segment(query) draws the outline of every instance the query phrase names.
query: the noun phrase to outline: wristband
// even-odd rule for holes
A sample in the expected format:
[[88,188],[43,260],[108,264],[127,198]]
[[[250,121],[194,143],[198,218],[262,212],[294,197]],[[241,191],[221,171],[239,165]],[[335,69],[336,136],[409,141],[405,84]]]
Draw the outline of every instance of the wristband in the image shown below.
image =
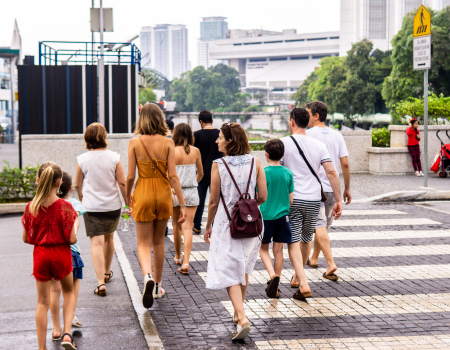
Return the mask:
[[185,205],[180,205],[180,208],[185,208],[187,206]]

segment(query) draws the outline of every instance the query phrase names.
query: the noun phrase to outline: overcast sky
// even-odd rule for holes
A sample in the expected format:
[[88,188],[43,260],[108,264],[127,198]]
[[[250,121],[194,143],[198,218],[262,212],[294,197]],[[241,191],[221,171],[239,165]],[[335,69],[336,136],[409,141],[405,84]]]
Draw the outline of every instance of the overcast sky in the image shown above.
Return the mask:
[[[250,29],[261,28],[268,30],[297,29],[297,33],[319,32],[339,30],[339,0],[282,0],[278,1],[224,0],[220,1],[202,0],[171,0],[155,1],[133,0],[103,0],[103,7],[113,7],[114,32],[105,34],[105,41],[121,41],[140,32],[140,27],[164,23],[186,25],[188,30],[188,41],[189,59],[194,67],[197,62],[197,40],[200,35],[200,25],[201,17],[214,16],[223,16],[228,18],[228,29]],[[75,41],[91,41],[89,18],[89,9],[92,4],[92,0],[15,0],[1,2],[0,39],[0,46],[10,45],[14,20],[17,19],[22,39],[23,54],[36,55],[35,62],[38,63],[38,42],[46,40]],[[99,6],[100,0],[95,0],[95,7]],[[135,42],[139,47],[139,38]]]

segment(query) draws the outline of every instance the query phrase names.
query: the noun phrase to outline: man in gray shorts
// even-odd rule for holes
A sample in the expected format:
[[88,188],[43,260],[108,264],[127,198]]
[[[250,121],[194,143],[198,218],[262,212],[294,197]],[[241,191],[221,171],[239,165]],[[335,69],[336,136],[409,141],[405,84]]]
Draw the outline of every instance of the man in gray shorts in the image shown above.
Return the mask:
[[[339,162],[340,162],[344,179],[345,187],[343,195],[346,204],[351,203],[350,182],[350,170],[347,157],[348,153],[344,139],[341,133],[325,126],[325,122],[328,112],[326,104],[319,101],[309,103],[305,105],[310,115],[310,121],[308,127],[312,128],[307,130],[305,134],[323,142],[327,147],[334,168],[339,174]],[[335,273],[337,269],[332,254],[330,240],[327,231],[330,227],[333,221],[333,208],[335,204],[335,198],[329,181],[323,169],[320,170],[318,175],[322,183],[325,194],[327,198],[325,202],[322,202],[316,226],[314,241],[314,251],[307,263],[312,267],[318,267],[318,260],[320,252],[322,251],[327,262],[327,270],[323,277],[332,280],[337,280],[338,276]]]

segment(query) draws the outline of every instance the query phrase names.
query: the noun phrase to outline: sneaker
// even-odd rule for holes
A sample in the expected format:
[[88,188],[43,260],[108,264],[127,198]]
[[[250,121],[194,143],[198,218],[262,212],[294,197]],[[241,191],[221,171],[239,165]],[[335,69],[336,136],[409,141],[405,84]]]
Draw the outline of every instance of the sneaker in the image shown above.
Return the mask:
[[143,305],[146,308],[151,308],[153,304],[154,301],[153,292],[155,286],[155,282],[151,275],[147,274],[144,278],[144,287],[142,299]]
[[415,171],[415,176],[419,177],[420,176],[421,176],[419,171]]
[[156,298],[161,298],[166,294],[165,290],[161,287],[159,292],[157,295],[153,290],[153,298],[158,299]]
[[420,176],[422,176],[423,178],[424,174],[423,171],[420,171]]

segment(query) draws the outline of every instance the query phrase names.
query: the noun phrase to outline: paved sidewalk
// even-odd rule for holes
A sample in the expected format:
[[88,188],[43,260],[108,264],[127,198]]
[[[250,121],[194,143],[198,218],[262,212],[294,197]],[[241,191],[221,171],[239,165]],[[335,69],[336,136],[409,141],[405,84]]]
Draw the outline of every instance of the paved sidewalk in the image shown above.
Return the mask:
[[[257,261],[254,271],[250,279],[246,301],[247,314],[253,327],[248,340],[234,343],[230,340],[235,328],[231,318],[232,308],[225,291],[213,291],[205,289],[208,251],[209,247],[199,236],[195,236],[189,277],[179,274],[173,260],[174,255],[173,236],[166,237],[166,259],[164,267],[163,285],[168,295],[158,300],[150,311],[165,349],[295,349],[325,348],[348,349],[450,349],[450,282],[449,278],[450,258],[450,215],[409,204],[353,204],[345,208],[344,215],[330,231],[335,259],[341,279],[336,283],[321,278],[327,264],[321,256],[319,269],[306,268],[314,298],[305,303],[292,300],[293,291],[288,284],[293,272],[286,250],[280,299],[268,299],[264,291],[268,277],[261,260]],[[130,232],[118,232],[125,250],[141,289],[143,281],[137,257],[134,225]]]
[[[97,284],[90,253],[90,245],[89,240],[86,236],[83,221],[81,223],[78,235],[81,251],[81,255],[85,265],[83,272],[84,278],[81,282],[76,315],[83,324],[83,328],[73,328],[74,339],[79,349],[108,349],[112,350],[121,349],[129,349],[148,350],[148,346],[133,308],[123,276],[116,258],[114,256],[112,267],[115,276],[107,286],[108,297],[103,298],[96,296],[93,292]],[[32,270],[33,246],[22,243],[22,234],[21,215],[0,215],[0,263],[1,269],[0,298],[0,349],[37,349],[37,338],[35,324],[35,315],[37,296],[34,278],[31,276]],[[49,311],[48,318],[47,349],[62,349],[59,341],[54,343],[51,339],[52,322]]]

